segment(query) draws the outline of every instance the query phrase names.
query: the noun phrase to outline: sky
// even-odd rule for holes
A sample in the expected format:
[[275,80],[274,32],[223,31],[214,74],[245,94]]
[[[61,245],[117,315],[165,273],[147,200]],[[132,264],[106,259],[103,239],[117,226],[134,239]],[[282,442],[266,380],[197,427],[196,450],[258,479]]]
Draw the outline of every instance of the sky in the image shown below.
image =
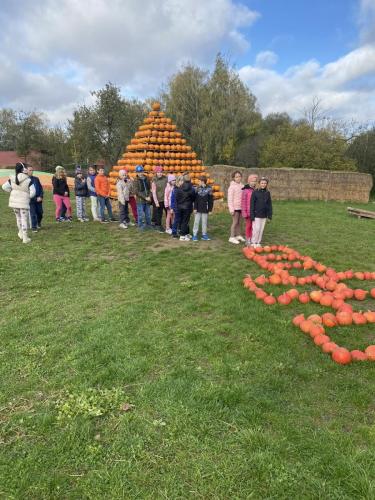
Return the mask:
[[63,124],[77,105],[91,102],[91,91],[102,87],[109,81],[118,85],[126,97],[146,98],[156,96],[171,76],[189,62],[211,70],[217,52],[222,52],[238,71],[242,80],[256,97],[260,111],[265,115],[274,112],[287,112],[294,118],[299,119],[316,98],[326,114],[337,119],[365,122],[375,121],[375,0],[231,0],[111,0],[0,0],[0,107],[44,112],[52,124]]

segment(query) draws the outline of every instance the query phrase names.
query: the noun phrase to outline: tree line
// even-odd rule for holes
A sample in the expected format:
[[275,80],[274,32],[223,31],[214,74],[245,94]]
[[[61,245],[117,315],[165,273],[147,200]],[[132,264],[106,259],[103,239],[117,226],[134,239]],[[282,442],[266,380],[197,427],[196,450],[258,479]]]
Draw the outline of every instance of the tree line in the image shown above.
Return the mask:
[[[160,100],[167,115],[173,119],[177,126],[205,164],[226,164],[249,167],[302,168],[337,170],[356,170],[375,174],[375,126],[335,121],[325,114],[320,100],[313,97],[310,108],[302,111],[300,120],[294,120],[286,113],[273,113],[262,117],[256,98],[242,81],[234,68],[219,53],[212,72],[190,64],[172,76],[155,98]],[[92,104],[77,106],[67,123],[51,127],[45,115],[37,111],[28,112],[5,109],[0,109],[0,150],[15,150],[26,158],[33,149],[42,153],[42,165],[44,169],[51,169],[57,164],[69,165],[80,164],[85,165],[102,159],[108,167],[114,165],[117,161],[149,110],[152,99],[144,101],[126,98],[122,95],[119,87],[109,82],[103,88],[92,92]]]

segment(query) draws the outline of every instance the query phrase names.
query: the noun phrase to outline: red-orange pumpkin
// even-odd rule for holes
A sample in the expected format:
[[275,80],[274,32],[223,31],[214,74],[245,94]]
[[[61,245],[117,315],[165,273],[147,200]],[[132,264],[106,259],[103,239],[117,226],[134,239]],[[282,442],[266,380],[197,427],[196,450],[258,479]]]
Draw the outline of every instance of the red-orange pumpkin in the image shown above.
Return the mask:
[[347,349],[339,347],[332,352],[332,358],[336,363],[345,365],[350,363],[351,361],[351,355],[349,351]]
[[374,361],[375,361],[375,345],[369,345],[365,350],[365,352],[369,360]]

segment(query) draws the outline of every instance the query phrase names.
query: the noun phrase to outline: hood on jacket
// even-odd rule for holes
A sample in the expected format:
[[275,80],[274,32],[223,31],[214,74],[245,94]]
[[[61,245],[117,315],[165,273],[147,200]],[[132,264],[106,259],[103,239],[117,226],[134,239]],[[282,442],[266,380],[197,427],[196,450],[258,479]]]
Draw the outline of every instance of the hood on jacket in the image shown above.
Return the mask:
[[[20,183],[21,183],[27,179],[30,179],[29,175],[28,175],[24,173],[19,173],[18,175],[18,179]],[[15,174],[13,174],[9,176],[11,180],[14,184],[16,182],[16,178]]]

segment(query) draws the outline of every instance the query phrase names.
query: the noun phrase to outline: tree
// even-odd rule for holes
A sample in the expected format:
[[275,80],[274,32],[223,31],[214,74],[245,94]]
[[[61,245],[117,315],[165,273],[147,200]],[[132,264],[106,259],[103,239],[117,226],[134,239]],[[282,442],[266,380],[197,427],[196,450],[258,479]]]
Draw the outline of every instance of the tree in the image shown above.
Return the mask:
[[17,119],[17,115],[15,111],[11,109],[0,109],[0,150],[16,150],[16,138],[17,134],[16,131]]
[[235,153],[239,143],[254,130],[259,119],[260,115],[256,108],[256,100],[249,90],[241,81],[237,73],[219,54],[217,57],[214,70],[210,73],[192,65],[188,65],[170,79],[168,86],[162,95],[162,100],[168,115],[172,117],[183,134],[205,163],[211,164],[220,162],[231,163],[235,160]]
[[20,111],[17,115],[17,122],[15,128],[16,139],[15,144],[17,153],[26,159],[32,149],[38,150],[42,149],[43,139],[47,125],[45,116],[41,113],[36,111],[28,112]]
[[135,100],[127,100],[122,97],[119,88],[111,83],[107,83],[104,88],[91,92],[96,102],[91,106],[81,106],[74,111],[73,119],[69,121],[69,129],[71,152],[76,163],[85,163],[92,162],[98,159],[103,159],[107,166],[112,166],[117,162],[125,146],[134,134],[146,114],[145,104]]
[[286,167],[293,168],[304,168],[334,170],[356,170],[356,163],[353,159],[345,157],[346,149],[346,144],[342,136],[331,130],[327,129],[323,129],[315,130],[306,123],[300,123],[298,124],[285,124],[278,128],[275,134],[271,135],[265,142],[261,152],[260,158],[261,166],[280,168]]
[[370,130],[365,132],[364,132],[354,139],[350,145],[349,145],[347,153],[348,157],[356,161],[358,165],[358,171],[364,172],[372,174],[375,181],[375,127]]

